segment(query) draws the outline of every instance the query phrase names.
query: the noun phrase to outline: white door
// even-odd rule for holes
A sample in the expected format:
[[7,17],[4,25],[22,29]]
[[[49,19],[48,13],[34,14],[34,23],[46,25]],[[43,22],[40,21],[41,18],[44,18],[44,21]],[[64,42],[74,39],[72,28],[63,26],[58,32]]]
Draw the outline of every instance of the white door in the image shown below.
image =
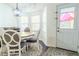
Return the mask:
[[77,26],[78,28],[77,23],[77,11],[78,13],[77,9],[78,11],[77,7],[78,9],[77,4],[62,4],[58,6],[57,7],[57,13],[58,11],[57,15],[58,13],[57,17],[58,15],[57,24],[57,47],[69,50],[76,51],[77,51],[77,47],[78,35],[78,30]]

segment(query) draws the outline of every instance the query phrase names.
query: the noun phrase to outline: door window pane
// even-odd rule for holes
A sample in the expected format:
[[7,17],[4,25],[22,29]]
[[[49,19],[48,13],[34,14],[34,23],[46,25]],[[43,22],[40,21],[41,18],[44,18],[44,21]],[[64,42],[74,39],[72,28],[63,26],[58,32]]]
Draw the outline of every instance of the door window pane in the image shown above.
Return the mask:
[[75,8],[73,7],[69,8],[67,8],[61,9],[60,14],[60,28],[71,29],[74,27],[74,14]]

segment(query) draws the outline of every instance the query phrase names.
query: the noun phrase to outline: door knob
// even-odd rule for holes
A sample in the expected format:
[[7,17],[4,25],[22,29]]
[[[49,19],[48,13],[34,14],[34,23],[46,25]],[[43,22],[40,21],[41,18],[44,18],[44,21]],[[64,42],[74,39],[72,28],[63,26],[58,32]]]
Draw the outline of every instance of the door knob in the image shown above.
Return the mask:
[[56,31],[59,32],[59,30]]

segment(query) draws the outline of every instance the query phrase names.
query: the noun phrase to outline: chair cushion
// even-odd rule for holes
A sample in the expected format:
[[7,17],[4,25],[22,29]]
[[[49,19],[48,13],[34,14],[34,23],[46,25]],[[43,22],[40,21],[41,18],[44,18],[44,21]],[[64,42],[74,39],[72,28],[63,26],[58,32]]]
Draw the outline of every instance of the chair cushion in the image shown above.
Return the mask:
[[33,39],[25,41],[27,42],[31,42],[32,43],[37,42],[37,40],[31,40]]
[[1,46],[1,41],[0,43],[0,48]]
[[25,42],[31,42],[32,43],[37,42],[37,39],[32,37],[30,37],[28,38],[22,39],[27,41]]

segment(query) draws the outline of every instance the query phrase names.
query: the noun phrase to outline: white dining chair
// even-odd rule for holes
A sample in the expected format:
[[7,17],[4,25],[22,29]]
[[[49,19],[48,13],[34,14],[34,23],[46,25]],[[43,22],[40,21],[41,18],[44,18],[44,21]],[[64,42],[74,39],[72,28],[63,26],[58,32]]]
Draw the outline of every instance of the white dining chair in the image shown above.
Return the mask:
[[4,32],[4,30],[1,26],[0,29],[0,35],[1,37]]
[[39,51],[39,41],[40,33],[40,29],[36,34],[28,39],[26,37],[27,41],[26,39],[27,45],[27,51],[28,49],[28,45],[31,44],[36,43],[36,45]]
[[2,53],[1,49],[2,51],[2,35],[4,32],[4,30],[1,26],[0,28],[0,56]]
[[19,33],[13,30],[6,30],[2,36],[3,40],[5,43],[7,48],[8,56],[17,55],[21,56],[19,55],[21,55],[21,50],[20,43],[21,39],[19,34],[17,34]]
[[0,56],[2,53],[2,38],[0,36]]
[[24,32],[30,32],[30,28],[28,27],[27,26],[24,30]]

